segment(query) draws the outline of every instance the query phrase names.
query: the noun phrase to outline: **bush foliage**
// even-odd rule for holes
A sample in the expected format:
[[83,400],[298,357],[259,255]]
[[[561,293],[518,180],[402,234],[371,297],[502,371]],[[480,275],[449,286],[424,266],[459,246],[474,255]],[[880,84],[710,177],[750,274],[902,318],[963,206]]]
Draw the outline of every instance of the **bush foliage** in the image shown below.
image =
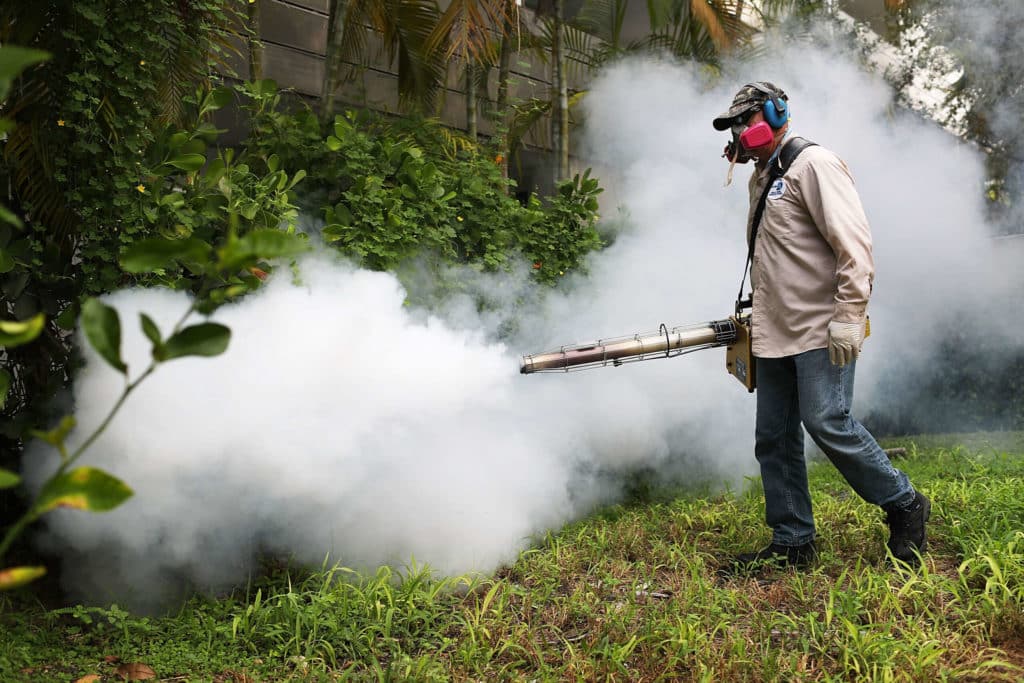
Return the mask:
[[412,257],[428,252],[449,262],[470,264],[485,271],[501,268],[517,257],[529,260],[539,281],[552,285],[563,274],[582,265],[585,255],[603,244],[597,231],[599,183],[586,172],[558,184],[555,196],[542,199],[530,194],[524,205],[513,196],[516,182],[502,177],[500,155],[485,144],[474,143],[441,125],[437,120],[419,118],[389,119],[364,111],[349,111],[336,117],[330,130],[321,132],[318,118],[306,107],[284,110],[273,82],[265,81],[243,87],[252,111],[253,129],[250,144],[264,156],[277,155],[285,166],[306,169],[309,175],[302,187],[304,209],[325,219],[324,239],[365,267],[391,271]]

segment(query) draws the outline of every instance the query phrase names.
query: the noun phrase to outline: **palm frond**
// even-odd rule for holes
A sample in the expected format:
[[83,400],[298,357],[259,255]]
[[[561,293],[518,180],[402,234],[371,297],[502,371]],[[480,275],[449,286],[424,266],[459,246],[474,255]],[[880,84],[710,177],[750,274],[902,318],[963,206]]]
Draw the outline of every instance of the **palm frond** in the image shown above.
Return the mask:
[[431,53],[425,48],[432,30],[438,19],[438,10],[433,0],[391,0],[397,5],[394,26],[396,51],[400,53],[399,64],[399,95],[404,102],[431,108],[436,98],[437,92],[443,87],[447,73],[447,61],[440,55]]
[[[49,82],[50,71],[42,66],[23,72],[7,100],[0,104],[0,115],[13,119],[17,125],[10,131],[2,148],[3,160],[15,195],[23,210],[29,211],[33,222],[46,226],[62,236],[70,233],[78,226],[75,214],[67,204],[63,189],[54,179],[54,141],[42,128],[51,124],[53,119],[47,112],[58,110],[57,96],[51,88]],[[40,40],[28,38],[30,44],[41,45]],[[43,31],[49,23],[44,21],[38,24]]]
[[728,47],[730,41],[727,35],[716,4],[707,0],[690,0],[691,15],[698,22],[704,26],[710,39],[718,50],[722,50]]
[[[743,5],[739,0],[647,0],[652,35],[659,37],[648,43],[672,45],[671,53],[681,56],[693,56],[706,61],[715,61],[719,54],[749,41],[756,31],[741,20]],[[675,36],[666,42],[665,36]]]
[[472,153],[478,151],[479,145],[467,136],[446,126],[439,126],[438,132],[442,140],[442,149],[448,159],[454,161],[463,153]]
[[565,39],[564,44],[567,58],[593,67],[597,65],[591,57],[602,45],[600,39],[585,31],[567,24],[564,28]]
[[600,66],[603,57],[606,53],[605,49],[601,42],[593,36],[577,28],[566,25],[564,29],[565,40],[564,44],[567,72],[571,82],[581,82],[586,80],[590,72]]
[[507,0],[453,0],[438,19],[426,44],[427,52],[443,51],[447,59],[456,56],[478,62],[492,62],[497,58],[495,46],[494,32],[501,33],[517,13],[515,5]]
[[426,46],[439,17],[439,12],[433,0],[354,0],[347,12],[341,53],[347,56],[354,45],[365,44],[365,25],[381,36],[383,53],[389,64],[397,65],[400,100],[407,105],[413,105],[430,109],[443,85],[447,70],[447,65],[442,55],[429,53]]
[[[510,151],[516,150],[522,143],[522,139],[542,120],[549,115],[553,108],[553,101],[534,98],[513,107],[509,123],[508,142]],[[540,126],[538,134],[541,146],[551,147],[549,126]]]
[[28,210],[34,222],[46,226],[57,234],[63,236],[71,233],[77,225],[76,216],[67,204],[64,191],[53,179],[53,163],[50,154],[52,145],[48,144],[40,120],[34,119],[18,126],[10,133],[3,150],[5,163],[12,172],[11,178],[18,197],[24,208]]
[[348,3],[343,0],[332,0],[345,5],[337,11],[343,12],[342,25],[342,33],[339,46],[339,61],[355,62],[356,58],[368,59],[366,47],[367,28],[370,24],[370,12],[371,8],[369,0],[352,0]]
[[628,6],[628,0],[590,0],[584,4],[580,12],[570,23],[575,26],[595,36],[605,43],[616,48],[621,47],[621,33]]
[[[241,16],[236,13],[223,14],[213,11],[198,11],[190,2],[177,3],[178,22],[163,24],[161,33],[163,50],[161,62],[167,68],[157,85],[156,100],[159,108],[158,123],[162,125],[170,123],[184,123],[187,96],[195,91],[196,84],[207,80],[215,67],[223,73],[230,73],[229,53],[240,54],[232,39],[242,36],[236,27],[245,23],[237,20]],[[195,33],[212,36],[214,51],[209,53],[196,47]]]

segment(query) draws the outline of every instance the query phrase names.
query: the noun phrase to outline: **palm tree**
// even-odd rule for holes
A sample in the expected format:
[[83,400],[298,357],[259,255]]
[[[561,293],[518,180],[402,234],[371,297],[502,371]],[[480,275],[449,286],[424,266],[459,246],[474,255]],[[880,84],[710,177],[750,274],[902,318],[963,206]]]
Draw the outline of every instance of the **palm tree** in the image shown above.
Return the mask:
[[513,0],[452,0],[437,22],[426,49],[442,53],[446,60],[456,58],[465,66],[467,128],[471,139],[477,139],[477,104],[481,86],[486,87],[486,74],[497,61],[499,65],[499,111],[507,99],[508,77],[508,65],[511,52],[509,39],[519,27],[519,16],[518,7]]
[[693,59],[716,67],[722,55],[746,44],[756,31],[741,21],[744,5],[743,0],[655,0],[649,6],[649,19],[652,33],[645,42],[647,48],[667,52],[673,56]]
[[437,93],[444,82],[446,65],[439,55],[425,48],[440,15],[435,0],[330,0],[325,73],[322,91],[321,116],[325,121],[333,117],[334,99],[338,87],[357,73],[351,66],[345,74],[345,64],[353,65],[367,60],[367,28],[377,34],[382,42],[382,49],[389,64],[397,67],[399,97],[405,105],[426,110],[432,109]]

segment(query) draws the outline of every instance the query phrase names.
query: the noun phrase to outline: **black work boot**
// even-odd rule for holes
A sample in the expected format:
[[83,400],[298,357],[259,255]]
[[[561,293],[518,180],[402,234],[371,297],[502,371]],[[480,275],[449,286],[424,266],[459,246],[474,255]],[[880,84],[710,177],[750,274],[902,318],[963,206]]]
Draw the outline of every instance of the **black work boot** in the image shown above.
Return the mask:
[[736,555],[728,560],[722,571],[727,574],[744,573],[766,569],[793,567],[799,569],[804,569],[811,565],[817,557],[815,545],[813,541],[797,546],[786,546],[773,543],[758,551]]
[[890,530],[890,536],[887,545],[894,558],[906,563],[912,567],[917,567],[920,563],[919,553],[923,553],[926,547],[926,523],[930,516],[931,504],[929,499],[919,492],[915,492],[915,498],[909,505],[902,507],[891,504],[884,507],[887,524]]

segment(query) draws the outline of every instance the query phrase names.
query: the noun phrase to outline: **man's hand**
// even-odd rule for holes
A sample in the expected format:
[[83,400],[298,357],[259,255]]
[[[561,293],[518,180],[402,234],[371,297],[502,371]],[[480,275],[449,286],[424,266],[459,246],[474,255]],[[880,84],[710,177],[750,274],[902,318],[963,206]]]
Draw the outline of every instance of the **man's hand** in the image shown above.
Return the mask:
[[856,359],[860,352],[863,343],[864,329],[864,322],[841,322],[832,320],[829,324],[828,331],[828,347],[830,359],[833,364],[842,367]]

